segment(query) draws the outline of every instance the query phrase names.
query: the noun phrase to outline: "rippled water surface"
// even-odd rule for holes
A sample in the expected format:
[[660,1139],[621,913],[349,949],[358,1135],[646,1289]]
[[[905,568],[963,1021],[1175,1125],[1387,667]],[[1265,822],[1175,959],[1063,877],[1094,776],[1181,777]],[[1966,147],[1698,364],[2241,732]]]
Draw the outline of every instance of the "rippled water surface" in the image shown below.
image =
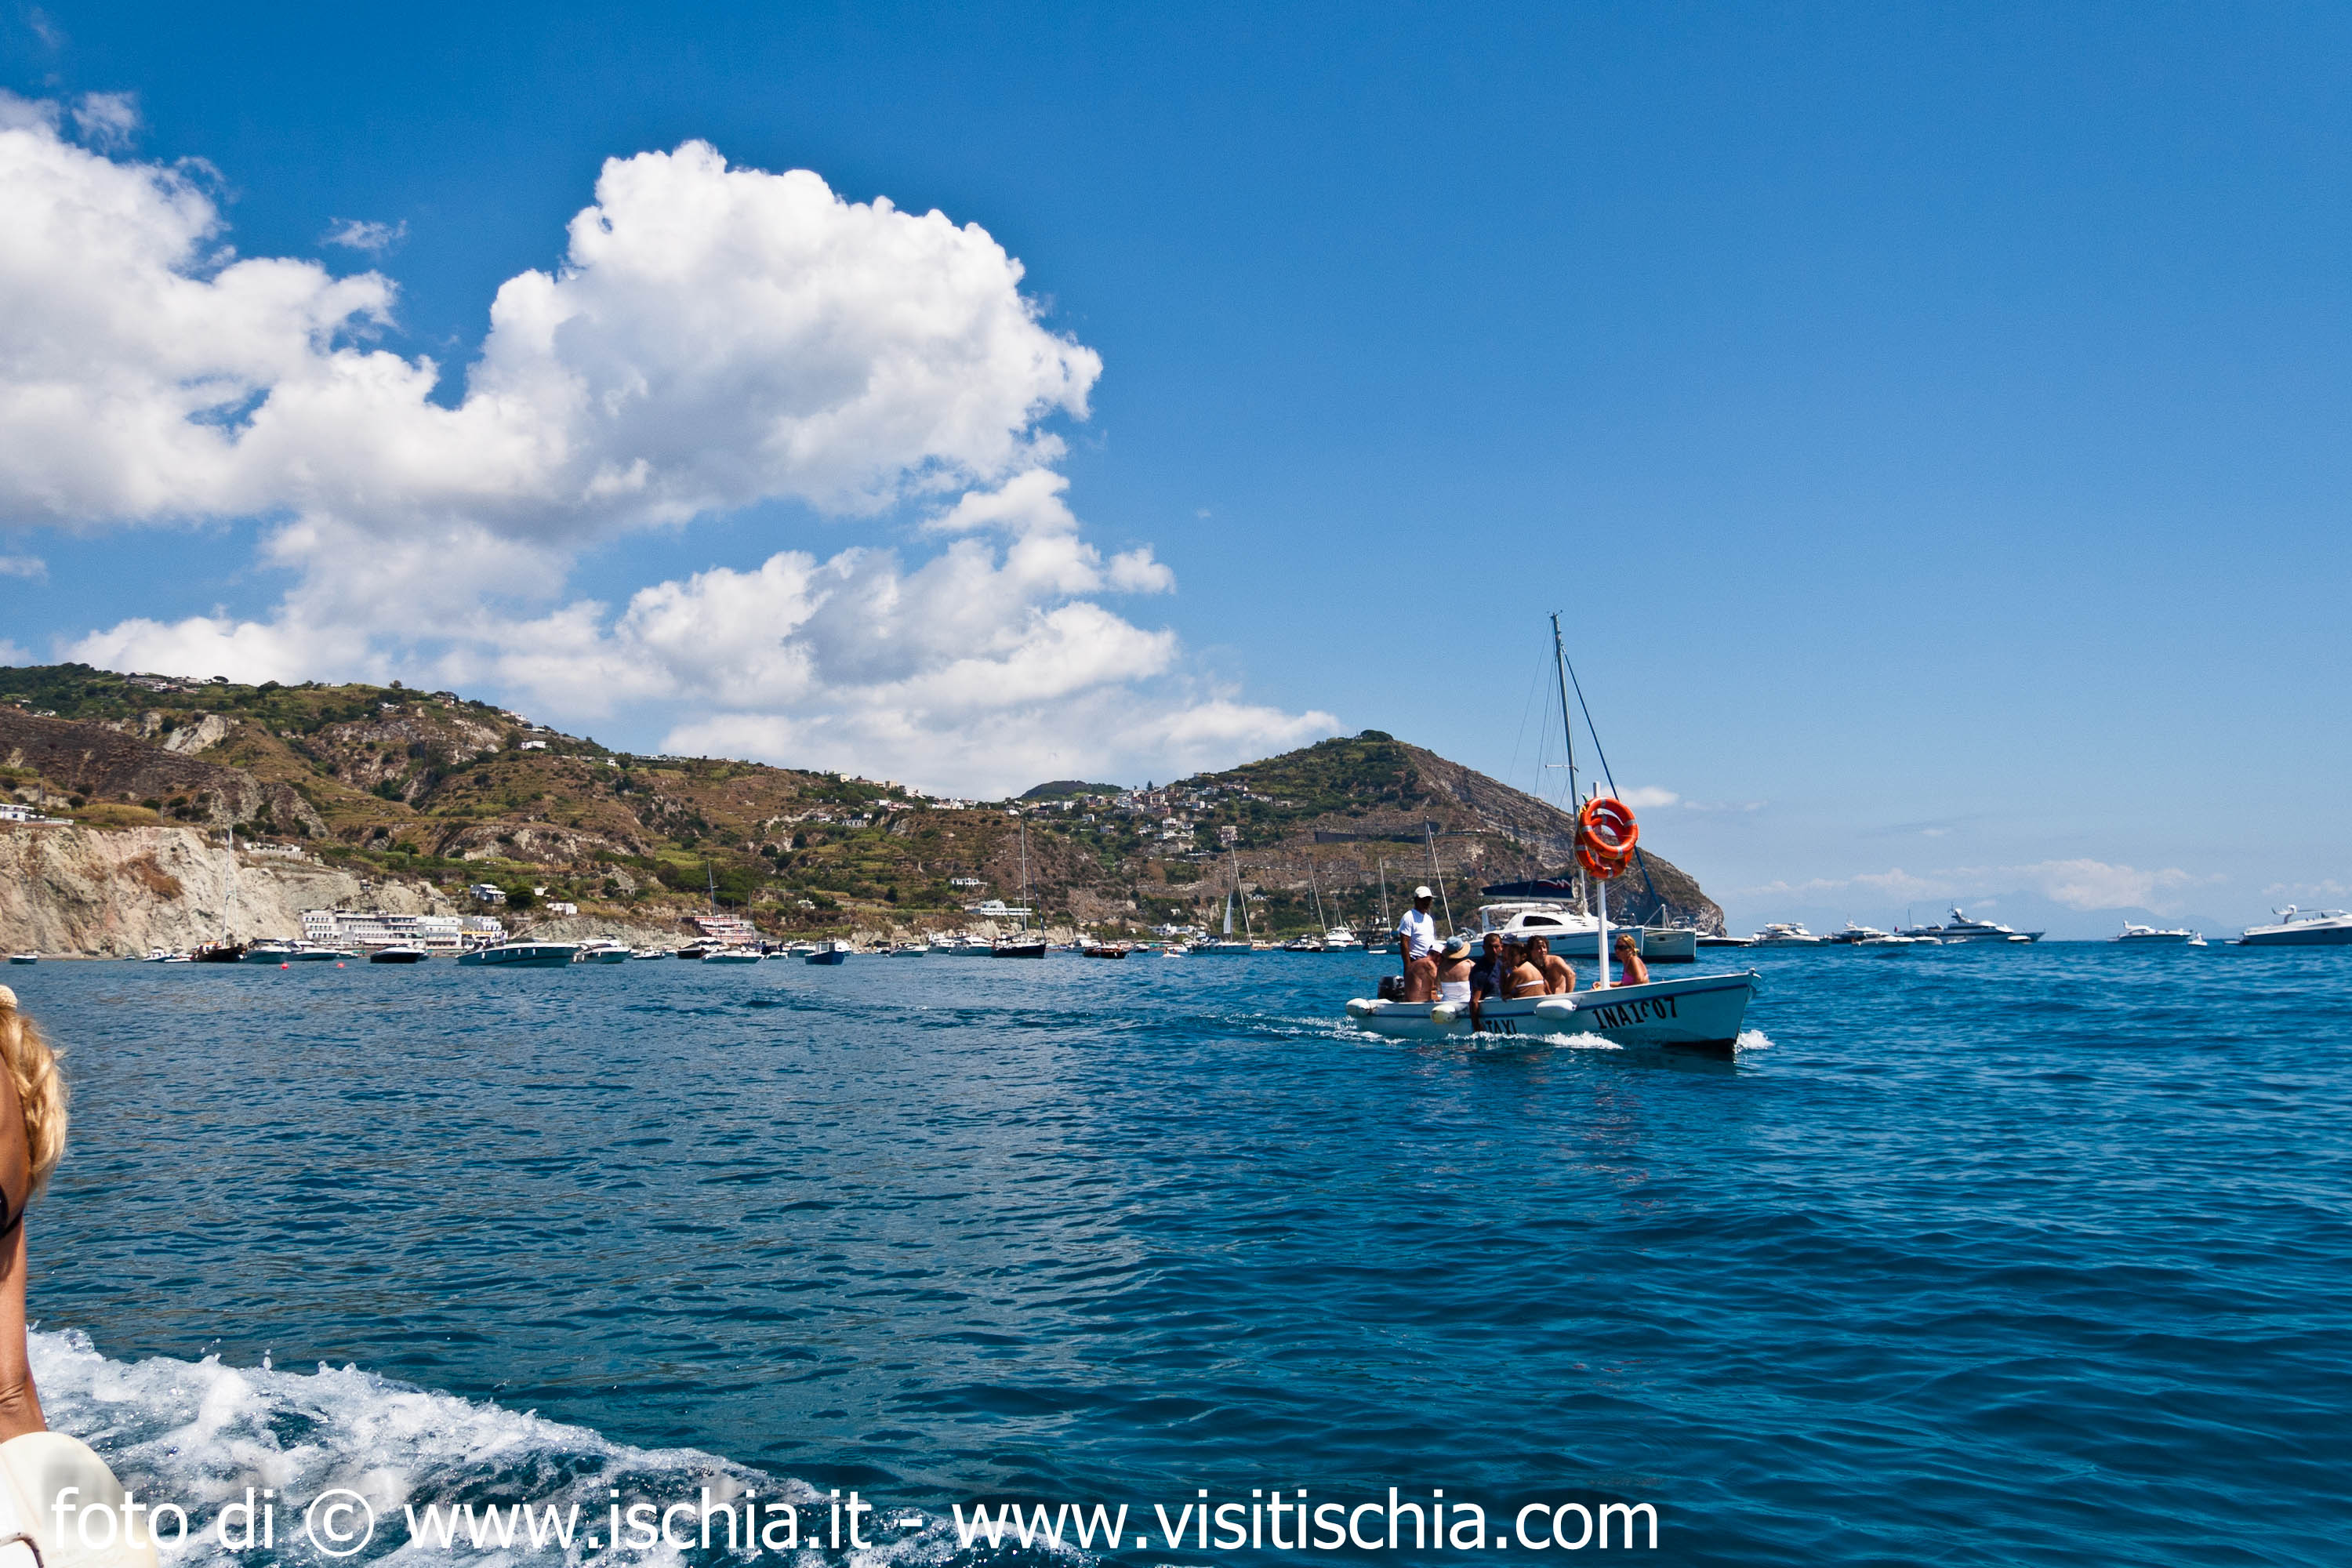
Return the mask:
[[841,968],[635,963],[559,972],[46,963],[6,975],[68,1050],[78,1097],[72,1157],[32,1221],[39,1366],[53,1415],[153,1487],[202,1498],[370,1472],[394,1494],[572,1488],[593,1507],[626,1477],[722,1473],[766,1488],[856,1489],[907,1514],[901,1555],[947,1555],[939,1513],[978,1496],[1171,1504],[1283,1486],[1337,1500],[1649,1500],[1662,1517],[1660,1560],[1686,1563],[2343,1563],[2352,1518],[2340,1463],[2352,1429],[2352,952],[2141,952],[2048,943],[2032,950],[1727,953],[1765,977],[1734,1062],[1557,1042],[1405,1047],[1349,1031],[1340,1005],[1370,990],[1378,960],[1294,955],[1222,960],[855,960]]

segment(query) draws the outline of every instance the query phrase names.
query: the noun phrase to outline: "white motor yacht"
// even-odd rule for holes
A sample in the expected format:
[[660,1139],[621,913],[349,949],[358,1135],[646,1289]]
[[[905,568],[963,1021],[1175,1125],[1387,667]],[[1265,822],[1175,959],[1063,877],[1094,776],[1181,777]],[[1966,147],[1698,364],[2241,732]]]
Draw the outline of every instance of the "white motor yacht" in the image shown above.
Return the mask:
[[2352,945],[2352,912],[2342,910],[2301,910],[2292,905],[2276,911],[2278,923],[2247,928],[2237,941],[2239,945],[2283,946],[2324,945]]
[[2111,940],[2117,942],[2139,945],[2179,945],[2202,947],[2208,945],[2200,932],[2186,929],[2159,929],[2127,921],[2119,934]]
[[1322,950],[1328,952],[1362,951],[1367,945],[1353,929],[1344,924],[1331,926],[1322,938]]
[[1801,945],[1822,945],[1825,939],[1810,932],[1801,922],[1769,922],[1750,938],[1750,945],[1760,947]]
[[572,962],[582,963],[616,963],[627,962],[632,957],[632,949],[626,944],[607,938],[593,940],[583,944]]
[[2004,942],[2029,943],[2038,941],[2044,933],[2041,931],[2021,932],[2003,924],[1971,919],[1955,906],[1950,909],[1948,921],[1944,924],[1898,928],[1896,934],[1928,937],[1943,943]]

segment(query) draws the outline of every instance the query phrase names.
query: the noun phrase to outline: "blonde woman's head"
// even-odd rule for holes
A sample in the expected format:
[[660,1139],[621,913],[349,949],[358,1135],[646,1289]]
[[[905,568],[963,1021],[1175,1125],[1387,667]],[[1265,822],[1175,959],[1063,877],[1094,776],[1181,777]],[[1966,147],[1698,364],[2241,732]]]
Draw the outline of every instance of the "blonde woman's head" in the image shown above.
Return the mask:
[[21,1109],[32,1181],[31,1193],[37,1193],[58,1164],[65,1151],[68,1115],[67,1085],[58,1067],[58,1057],[32,1020],[22,1013],[14,990],[0,984],[0,1065],[7,1072]]

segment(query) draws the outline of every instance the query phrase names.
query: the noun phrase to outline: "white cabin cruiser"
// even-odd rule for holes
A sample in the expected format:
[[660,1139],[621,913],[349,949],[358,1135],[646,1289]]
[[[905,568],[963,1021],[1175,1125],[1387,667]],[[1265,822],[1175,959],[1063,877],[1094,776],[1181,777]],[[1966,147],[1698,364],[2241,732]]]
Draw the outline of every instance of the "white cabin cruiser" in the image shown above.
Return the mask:
[[2116,942],[2138,945],[2179,945],[2202,947],[2208,945],[2200,933],[2188,929],[2159,929],[2127,921],[2120,933],[2111,940]]
[[1352,928],[1341,923],[1330,927],[1322,939],[1322,951],[1328,952],[1362,951],[1367,945]]
[[1954,905],[1946,924],[1897,928],[1897,935],[1930,937],[1945,944],[1974,942],[2034,942],[2043,935],[2042,931],[2021,932],[2000,923],[1970,919]]
[[2278,923],[2247,928],[2238,940],[2238,945],[2286,946],[2320,945],[2352,945],[2352,914],[2343,910],[2301,910],[2291,905],[2276,911]]
[[1771,922],[1767,924],[1750,939],[1751,945],[1761,947],[1822,944],[1825,939],[1810,932],[1801,922]]
[[633,951],[628,945],[608,938],[591,940],[583,944],[572,962],[583,963],[616,963],[628,962]]

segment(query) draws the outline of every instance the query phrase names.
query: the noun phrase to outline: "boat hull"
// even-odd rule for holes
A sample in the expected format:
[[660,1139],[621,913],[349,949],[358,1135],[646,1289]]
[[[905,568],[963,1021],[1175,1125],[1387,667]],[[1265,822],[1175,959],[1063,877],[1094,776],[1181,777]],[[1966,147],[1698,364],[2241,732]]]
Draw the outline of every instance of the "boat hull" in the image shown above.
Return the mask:
[[416,948],[390,947],[374,951],[368,955],[368,963],[379,964],[407,964],[425,962],[428,956],[425,952]]
[[999,958],[1044,959],[1046,952],[1046,942],[1039,941],[1032,942],[1019,942],[996,943],[992,951],[992,956]]
[[1696,962],[1698,940],[1696,931],[1685,929],[1664,929],[1636,927],[1638,952],[1646,963],[1692,963]]
[[[1482,1005],[1476,1034],[1490,1036],[1598,1035],[1619,1045],[1727,1051],[1735,1046],[1757,980],[1753,973],[1691,977],[1559,995],[1493,1002]],[[1472,1036],[1471,1008],[1455,1005],[1357,1000],[1348,1003],[1349,1019],[1370,1031],[1398,1038],[1435,1040]]]
[[524,946],[495,947],[472,951],[461,954],[457,961],[460,965],[473,967],[525,968],[569,968],[578,949],[578,944],[550,943]]
[[761,963],[763,955],[755,950],[724,950],[707,953],[701,961],[707,964],[748,964]]
[[2352,922],[2339,924],[2332,923],[2309,930],[2294,928],[2249,931],[2238,940],[2237,946],[2338,946],[2352,945]]

